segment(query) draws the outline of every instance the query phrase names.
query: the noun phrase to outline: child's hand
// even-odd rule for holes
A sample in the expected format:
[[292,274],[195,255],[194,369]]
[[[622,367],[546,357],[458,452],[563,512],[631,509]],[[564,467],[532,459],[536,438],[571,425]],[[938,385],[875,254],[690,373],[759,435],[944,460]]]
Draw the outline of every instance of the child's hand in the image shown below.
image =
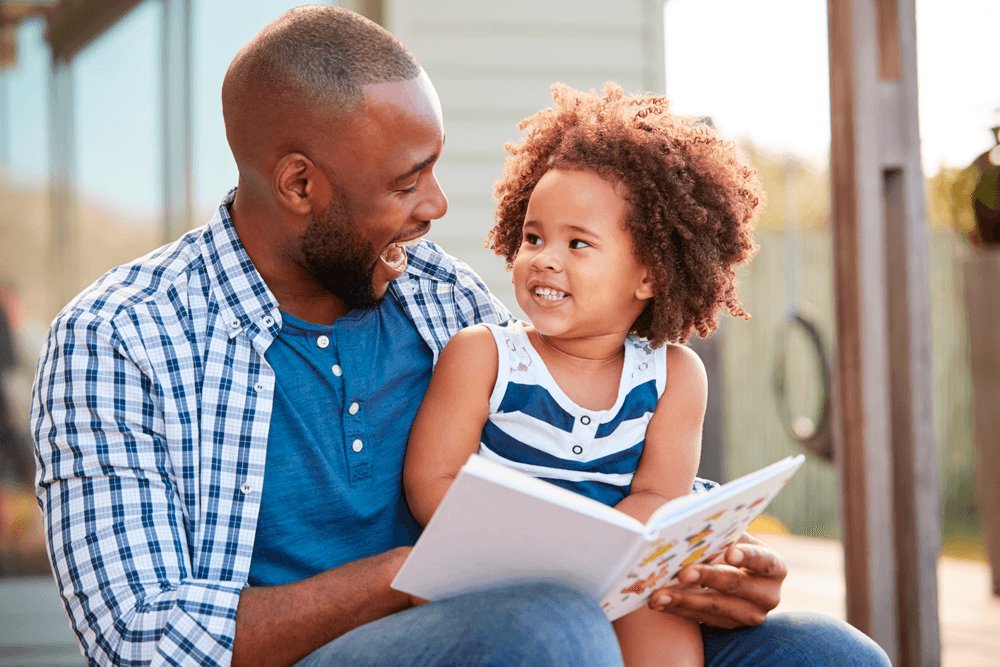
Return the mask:
[[679,572],[677,585],[660,589],[651,596],[649,606],[654,609],[723,629],[761,625],[768,612],[775,608],[780,600],[780,589],[787,572],[786,564],[779,554],[751,536],[745,534],[738,542],[727,549],[722,558],[711,563],[688,566]]

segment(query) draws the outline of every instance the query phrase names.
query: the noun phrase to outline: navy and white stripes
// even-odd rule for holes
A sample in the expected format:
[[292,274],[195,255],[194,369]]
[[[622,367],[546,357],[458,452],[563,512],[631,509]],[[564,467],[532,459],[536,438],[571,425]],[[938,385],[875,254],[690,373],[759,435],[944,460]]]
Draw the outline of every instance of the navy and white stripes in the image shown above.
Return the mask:
[[497,382],[491,396],[489,417],[482,434],[480,454],[613,506],[627,495],[644,446],[646,427],[665,388],[666,376],[665,346],[654,350],[644,340],[631,336],[626,339],[622,374],[615,404],[605,410],[588,410],[574,403],[557,384],[532,346],[524,327],[514,325],[506,327],[489,326],[497,345],[499,357]]

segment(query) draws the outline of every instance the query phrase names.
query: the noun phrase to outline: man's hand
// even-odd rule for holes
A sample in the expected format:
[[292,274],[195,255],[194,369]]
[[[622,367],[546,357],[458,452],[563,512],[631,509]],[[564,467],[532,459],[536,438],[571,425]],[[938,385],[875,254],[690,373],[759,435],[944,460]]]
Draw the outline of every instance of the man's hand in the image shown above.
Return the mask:
[[721,557],[710,563],[688,566],[678,573],[678,584],[655,591],[650,599],[649,606],[654,609],[723,629],[760,625],[768,612],[775,608],[780,600],[780,589],[787,572],[786,564],[780,555],[750,535],[745,534],[736,544],[730,546]]
[[424,602],[420,599],[392,589],[389,585],[409,553],[410,547],[399,547],[390,551],[351,562],[294,583],[269,587],[247,587],[241,592],[236,615],[236,630],[232,661],[233,666],[265,664],[292,664],[319,647],[359,626]]

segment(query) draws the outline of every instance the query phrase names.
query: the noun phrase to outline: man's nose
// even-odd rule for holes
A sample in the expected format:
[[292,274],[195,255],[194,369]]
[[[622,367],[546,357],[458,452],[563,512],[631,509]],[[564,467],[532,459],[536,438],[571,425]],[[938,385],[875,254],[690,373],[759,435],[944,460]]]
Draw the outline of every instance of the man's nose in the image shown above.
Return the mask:
[[417,217],[424,220],[435,220],[444,217],[448,209],[448,200],[439,183],[435,175],[431,174],[426,197],[417,213]]

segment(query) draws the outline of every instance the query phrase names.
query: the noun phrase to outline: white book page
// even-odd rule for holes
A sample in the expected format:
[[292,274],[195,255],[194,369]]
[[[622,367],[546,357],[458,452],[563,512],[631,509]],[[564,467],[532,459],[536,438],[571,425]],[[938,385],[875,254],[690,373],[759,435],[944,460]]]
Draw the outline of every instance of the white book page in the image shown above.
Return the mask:
[[642,524],[614,509],[545,482],[534,479],[475,456],[453,484],[392,584],[395,589],[432,600],[499,586],[539,581],[558,581],[600,599],[620,573],[618,569],[641,541]]
[[686,565],[711,560],[742,535],[749,523],[761,513],[803,462],[805,458],[801,455],[783,460],[703,494],[681,498],[666,504],[655,512],[648,525],[646,546],[620,579],[615,582],[601,604],[612,620],[642,605],[653,591],[671,583],[679,570]]
[[644,525],[633,517],[600,502],[525,474],[479,455],[472,455],[462,469],[462,473],[493,481],[498,484],[506,487],[580,513],[590,515],[607,523],[620,526],[629,530],[640,532],[644,531]]
[[647,535],[653,537],[661,526],[676,522],[687,516],[697,512],[708,503],[717,504],[724,498],[736,496],[746,489],[755,487],[772,478],[789,479],[805,460],[802,454],[789,457],[726,483],[706,493],[683,496],[672,500],[656,509],[646,523]]

